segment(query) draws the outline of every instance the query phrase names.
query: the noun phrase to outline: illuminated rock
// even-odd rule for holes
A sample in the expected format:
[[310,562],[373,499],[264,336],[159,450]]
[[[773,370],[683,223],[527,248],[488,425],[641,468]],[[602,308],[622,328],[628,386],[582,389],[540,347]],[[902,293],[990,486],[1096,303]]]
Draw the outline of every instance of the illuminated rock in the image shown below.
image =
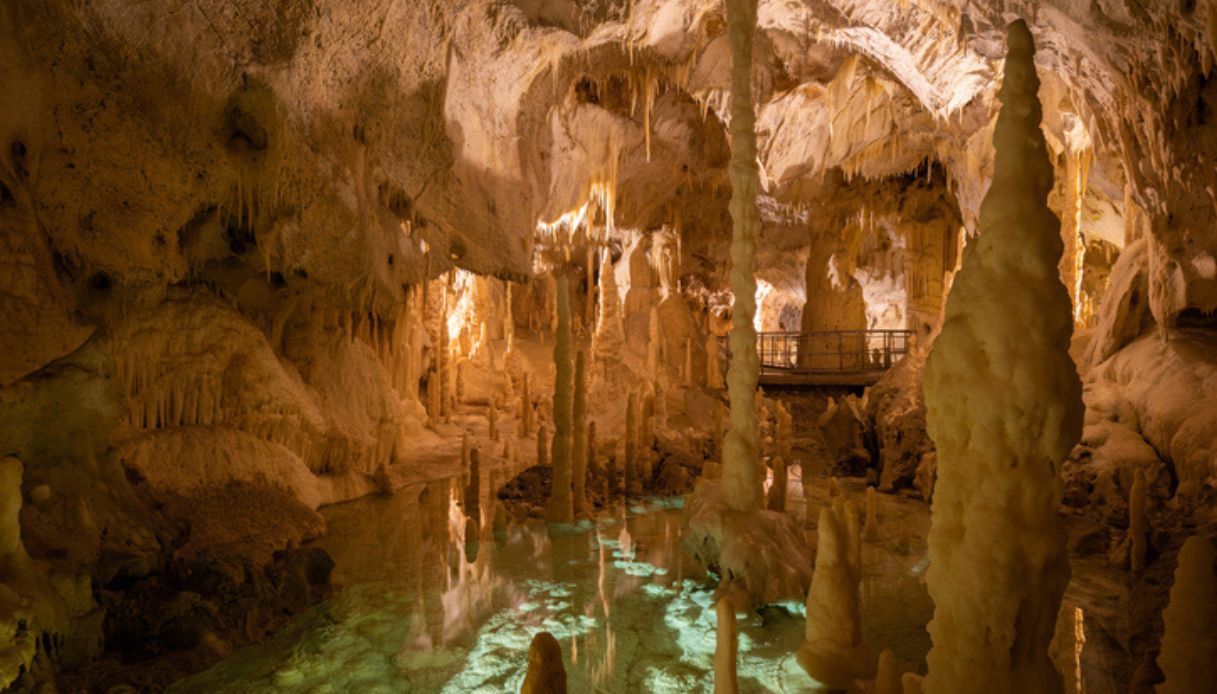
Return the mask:
[[[1032,36],[1023,21],[1011,23],[1000,110],[995,133],[996,163],[993,183],[981,207],[979,238],[969,244],[947,303],[944,325],[924,368],[928,432],[937,446],[937,482],[934,491],[926,582],[936,609],[928,628],[933,642],[923,689],[931,694],[967,691],[1014,692],[1061,692],[1062,682],[1047,653],[1069,570],[1064,529],[1058,514],[1062,491],[1059,466],[1079,438],[1082,420],[1081,387],[1068,351],[1074,321],[1068,295],[1059,280],[1060,224],[1045,203],[1053,174],[1040,127],[1041,115]],[[992,291],[1004,285],[1018,291]]]

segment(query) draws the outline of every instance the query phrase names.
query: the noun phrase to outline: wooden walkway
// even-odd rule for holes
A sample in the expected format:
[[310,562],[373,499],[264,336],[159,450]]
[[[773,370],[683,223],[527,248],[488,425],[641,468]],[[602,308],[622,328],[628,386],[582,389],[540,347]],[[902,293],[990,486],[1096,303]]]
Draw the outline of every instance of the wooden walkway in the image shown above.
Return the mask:
[[[764,332],[757,335],[758,356],[760,361],[760,386],[872,386],[887,370],[907,353],[912,330],[856,330],[852,331],[787,332]],[[730,357],[728,338],[722,337],[719,344],[724,356],[723,363],[727,364]]]

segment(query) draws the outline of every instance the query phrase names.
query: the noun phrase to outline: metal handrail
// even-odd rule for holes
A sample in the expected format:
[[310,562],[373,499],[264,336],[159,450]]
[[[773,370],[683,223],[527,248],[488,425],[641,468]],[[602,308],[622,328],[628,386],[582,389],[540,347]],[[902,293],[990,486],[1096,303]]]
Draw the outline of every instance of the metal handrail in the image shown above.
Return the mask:
[[[912,330],[875,329],[795,332],[791,331],[762,332],[757,334],[757,350],[762,372],[805,373],[852,373],[885,371],[908,352]],[[718,338],[724,366],[730,358],[729,336]]]

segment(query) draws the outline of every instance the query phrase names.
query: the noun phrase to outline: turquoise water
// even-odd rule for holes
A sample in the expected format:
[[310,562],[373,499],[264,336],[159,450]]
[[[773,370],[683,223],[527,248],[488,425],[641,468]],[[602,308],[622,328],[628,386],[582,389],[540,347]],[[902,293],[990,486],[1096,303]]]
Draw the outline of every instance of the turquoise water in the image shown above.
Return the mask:
[[[465,543],[465,522],[457,503],[459,483],[449,480],[405,490],[391,497],[369,498],[325,509],[330,532],[320,543],[335,558],[335,596],[300,616],[266,642],[235,652],[210,670],[175,684],[173,692],[517,692],[525,673],[529,643],[537,631],[550,631],[563,645],[571,692],[712,692],[715,619],[711,598],[714,583],[680,548],[681,511],[678,503],[651,501],[624,508],[594,523],[551,529],[540,523],[515,525],[497,539],[484,529],[477,543]],[[805,627],[801,603],[770,607],[740,620],[739,671],[742,692],[814,691],[814,684],[792,659]],[[890,577],[863,585],[868,601],[894,617],[888,624],[867,624],[867,631],[903,657],[920,659],[928,645],[923,627],[929,605],[914,571],[917,558],[908,556],[890,579],[891,566],[877,567]]]

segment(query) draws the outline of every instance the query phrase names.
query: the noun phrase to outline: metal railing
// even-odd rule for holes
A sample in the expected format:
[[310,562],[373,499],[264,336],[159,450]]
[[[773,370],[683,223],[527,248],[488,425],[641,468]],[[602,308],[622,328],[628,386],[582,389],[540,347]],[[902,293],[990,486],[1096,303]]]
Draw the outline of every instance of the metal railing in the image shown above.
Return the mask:
[[[912,330],[843,330],[839,331],[794,332],[763,332],[757,334],[757,346],[761,372],[801,374],[853,373],[886,371],[908,352]],[[724,366],[730,358],[729,337],[718,338]]]

